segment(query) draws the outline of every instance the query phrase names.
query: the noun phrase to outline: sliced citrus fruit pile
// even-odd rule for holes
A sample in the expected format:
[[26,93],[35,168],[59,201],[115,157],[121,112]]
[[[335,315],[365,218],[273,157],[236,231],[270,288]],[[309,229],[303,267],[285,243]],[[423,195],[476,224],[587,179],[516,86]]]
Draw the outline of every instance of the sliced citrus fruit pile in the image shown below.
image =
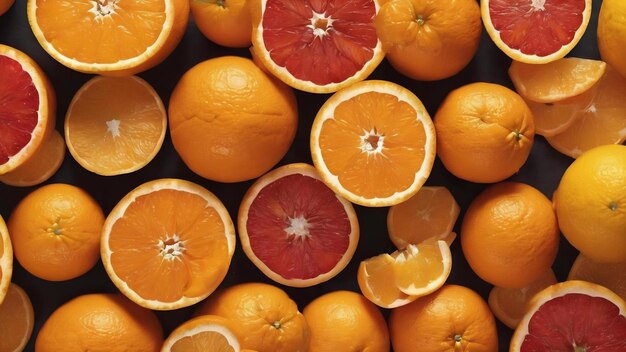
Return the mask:
[[387,227],[390,239],[400,250],[411,244],[417,244],[428,241],[444,240],[450,246],[457,236],[452,230],[460,212],[460,208],[453,196],[447,188],[441,187],[426,186],[421,188],[418,193],[404,202],[390,207],[387,216]]
[[252,3],[253,25],[252,40],[255,56],[272,74],[294,88],[313,93],[330,93],[364,79],[377,67],[384,57],[382,46],[378,38],[374,24],[374,19],[378,11],[378,4],[376,0],[349,0],[345,1],[331,0],[296,2],[289,0],[259,0]]
[[624,270],[626,263],[607,263],[594,261],[583,254],[579,254],[573,264],[566,279],[571,280],[581,280],[591,282],[605,287],[611,290],[626,301],[626,270]]
[[128,297],[137,304],[151,309],[168,310],[189,306],[202,300],[215,290],[227,273],[235,247],[236,236],[233,223],[225,207],[214,194],[200,186],[187,181],[175,179],[158,179],[140,185],[125,196],[111,211],[105,222],[101,240],[101,255],[104,266],[114,284]]
[[359,286],[364,296],[374,303],[384,308],[395,308],[409,303],[440,288],[446,281],[451,271],[452,261],[450,249],[444,240],[434,243],[409,244],[405,249],[396,251],[391,254],[385,253],[365,260],[360,263],[357,277]]
[[185,32],[189,15],[189,0],[153,0],[137,2],[131,2],[115,0],[96,0],[92,1],[74,0],[27,0],[27,11],[29,23],[35,36],[45,51],[62,64],[77,71],[110,75],[130,75],[149,69],[162,61],[173,51]]
[[31,336],[33,330],[35,317],[33,308],[29,296],[22,288],[15,284],[11,283],[4,301],[0,302],[0,336],[3,336],[0,340],[0,351],[23,351]]
[[444,285],[440,289],[409,304],[393,310],[389,318],[389,326],[392,344],[394,352],[437,351],[472,351],[489,352],[498,351],[498,337],[495,320],[487,304],[480,295],[469,288],[457,285]]
[[64,156],[64,147],[58,148],[58,136],[54,136],[56,99],[54,90],[41,68],[29,57],[24,53],[11,47],[0,44],[0,180],[10,185],[31,186],[45,181],[57,171],[60,166]]
[[130,173],[141,168],[150,162],[159,151],[165,138],[167,119],[165,108],[159,96],[149,83],[138,77],[134,76],[119,78],[99,76],[88,81],[76,92],[68,109],[65,119],[65,136],[68,149],[76,161],[86,169],[98,174],[108,176]]
[[310,333],[308,325],[303,315],[299,312],[297,304],[280,288],[262,283],[242,283],[217,291],[202,303],[196,314],[201,315],[217,315],[231,320],[234,324],[235,333],[239,336],[241,348],[259,351],[288,352],[305,352],[309,350]]
[[331,279],[344,269],[354,254],[359,238],[359,224],[352,204],[336,194],[321,181],[318,173],[312,165],[300,163],[283,166],[269,172],[257,180],[245,195],[239,209],[238,224],[239,234],[244,251],[250,260],[267,276],[277,282],[288,286],[303,287],[311,286]]
[[409,90],[392,82],[374,80],[357,83],[334,94],[322,106],[316,116],[311,129],[310,146],[313,161],[325,183],[337,193],[354,203],[366,206],[388,206],[400,203],[417,193],[430,174],[434,162],[436,149],[434,126],[428,113],[420,100]]
[[12,246],[8,230],[2,216],[0,216],[0,304],[2,303],[6,295],[10,285],[13,271],[13,253]]
[[233,322],[225,318],[211,315],[204,315],[190,320],[177,327],[169,336],[165,341],[160,352],[202,352],[206,351],[225,352],[240,352],[240,346],[238,338],[234,332]]
[[482,19],[487,32],[495,44],[507,55],[514,60],[528,63],[539,64],[547,63],[562,58],[574,48],[581,38],[586,30],[590,19],[592,5],[590,0],[564,0],[560,1],[538,0],[521,1],[517,0],[481,0],[481,7]]
[[560,152],[573,158],[577,158],[584,152],[597,146],[609,144],[622,144],[626,139],[626,102],[624,98],[626,94],[626,77],[621,76],[616,70],[609,66],[597,85],[593,99],[590,104],[576,114],[574,122],[563,131],[556,135],[545,137],[551,146]]
[[15,257],[24,268],[34,276],[51,281],[60,281],[72,279],[85,274],[99,261],[100,237],[104,220],[104,214],[99,204],[85,191],[78,187],[66,184],[48,184],[35,190],[22,199],[13,211],[8,221]]
[[572,280],[550,286],[536,294],[531,301],[528,311],[516,329],[510,344],[510,352],[542,351],[626,351],[626,302],[611,291],[601,286],[583,281]]
[[529,302],[536,293],[549,286],[557,283],[556,276],[552,270],[548,270],[545,275],[542,276],[537,280],[522,288],[511,288],[493,287],[488,296],[488,304],[495,316],[503,323],[511,329],[515,329],[525,314]]

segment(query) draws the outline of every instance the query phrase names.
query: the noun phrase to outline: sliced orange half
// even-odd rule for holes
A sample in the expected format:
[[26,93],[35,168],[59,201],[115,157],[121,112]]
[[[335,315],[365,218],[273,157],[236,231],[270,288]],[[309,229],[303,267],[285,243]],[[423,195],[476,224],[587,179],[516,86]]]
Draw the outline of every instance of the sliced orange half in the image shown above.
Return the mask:
[[456,236],[452,231],[459,214],[460,208],[453,196],[447,188],[427,186],[421,188],[416,195],[401,203],[390,207],[387,216],[387,227],[390,239],[400,250],[411,244],[417,244],[428,241],[433,242],[439,240],[443,240],[450,245]]
[[68,149],[76,161],[86,169],[100,175],[109,176],[130,173],[147,165],[159,152],[165,137],[167,126],[167,114],[161,99],[149,83],[138,77],[134,76],[120,78],[99,76],[88,81],[75,94],[66,113],[64,130]]
[[165,341],[160,352],[203,352],[207,351],[216,352],[240,352],[240,344],[233,327],[233,322],[225,318],[213,315],[204,315],[192,319],[182,324],[173,331]]
[[626,139],[626,93],[626,78],[621,76],[618,72],[611,67],[607,67],[605,74],[598,83],[593,100],[586,108],[578,112],[574,122],[562,132],[554,136],[545,137],[550,145],[560,152],[573,158],[577,158],[584,152],[597,146],[611,144],[622,144]]
[[27,13],[30,26],[35,36],[45,51],[62,64],[72,69],[83,72],[125,76],[141,72],[156,65],[162,61],[173,51],[185,32],[189,15],[189,0],[155,0],[135,1],[113,0],[27,0]]
[[540,103],[552,103],[577,96],[591,89],[600,79],[604,75],[606,68],[606,63],[599,60],[576,58],[564,58],[544,64],[538,65],[513,61],[508,72],[517,92],[526,99]]
[[489,294],[488,303],[496,318],[510,328],[514,330],[523,317],[528,307],[528,303],[536,293],[551,285],[558,283],[554,271],[550,270],[547,273],[527,286],[515,289],[498,287],[493,287]]
[[7,227],[1,215],[0,217],[0,304],[2,304],[10,285],[13,271],[13,251]]
[[0,336],[3,336],[0,340],[0,351],[7,352],[20,352],[24,350],[31,336],[33,329],[35,320],[33,307],[28,295],[22,288],[15,284],[11,283],[4,301],[0,305]]
[[566,279],[571,280],[581,280],[591,282],[605,287],[611,290],[626,301],[626,263],[611,263],[597,262],[590,259],[582,254],[579,254],[573,264]]
[[8,173],[19,167],[40,150],[55,126],[55,119],[56,99],[54,90],[41,68],[26,54],[14,48],[0,44],[0,99],[2,107],[0,111],[0,175]]
[[379,8],[377,0],[353,0],[341,1],[331,0],[309,1],[275,0],[258,0],[250,2],[253,22],[252,42],[256,57],[267,70],[287,84],[294,88],[313,93],[331,93],[364,79],[377,67],[384,57],[381,43],[378,38],[374,24],[374,20]]
[[359,224],[352,204],[336,194],[321,181],[318,172],[313,166],[303,163],[296,163],[283,166],[271,171],[260,178],[252,185],[245,195],[239,209],[238,220],[238,229],[243,249],[248,258],[267,276],[273,280],[284,285],[296,287],[309,287],[331,279],[341,272],[351,260],[359,241]]
[[403,202],[418,192],[430,174],[435,157],[436,148],[435,141],[436,135],[431,118],[420,100],[409,90],[392,82],[373,80],[357,83],[336,93],[328,99],[318,112],[311,128],[310,145],[313,161],[325,183],[337,193],[354,203],[365,206],[390,206]]
[[450,249],[444,241],[438,241],[434,243],[424,243],[416,245],[410,245],[403,249],[390,254],[384,254],[362,261],[359,267],[357,278],[362,293],[372,302],[384,308],[395,308],[409,303],[420,297],[433,292],[443,285],[451,272],[452,259]]
[[563,100],[551,103],[538,103],[524,98],[524,100],[532,112],[535,125],[535,133],[545,136],[554,136],[564,131],[572,125],[576,120],[580,111],[584,111],[592,103],[595,96],[597,85],[577,96]]
[[134,302],[149,309],[168,310],[189,306],[202,300],[215,290],[227,273],[235,246],[235,232],[233,223],[225,207],[214,194],[200,186],[187,181],[175,179],[159,179],[142,184],[124,197],[113,209],[105,221],[101,241],[101,256],[106,271],[117,288]]
[[544,0],[481,0],[481,13],[485,29],[495,44],[507,55],[514,60],[532,64],[544,64],[562,58],[574,48],[586,31],[590,18],[592,6],[592,0],[562,0],[558,1]]

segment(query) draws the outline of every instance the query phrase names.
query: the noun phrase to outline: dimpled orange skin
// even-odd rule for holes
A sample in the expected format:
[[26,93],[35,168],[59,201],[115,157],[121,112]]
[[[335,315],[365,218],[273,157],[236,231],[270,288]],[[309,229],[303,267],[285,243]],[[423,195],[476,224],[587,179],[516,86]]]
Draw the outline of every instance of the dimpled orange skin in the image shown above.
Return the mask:
[[151,311],[140,307],[120,295],[108,294],[89,294],[75,298],[59,307],[47,320],[42,327],[36,339],[35,346],[35,352],[65,352],[76,351],[105,352],[158,352],[163,342],[163,332],[157,316]]
[[526,161],[531,151],[535,132],[532,112],[521,97],[512,90],[497,84],[478,82],[460,87],[448,94],[435,116],[434,122],[437,133],[437,154],[448,171],[460,178],[471,182],[490,183],[501,181],[515,174]]
[[224,56],[202,62],[190,69],[179,81],[172,94],[169,106],[169,127],[174,147],[188,167],[197,174],[208,179],[221,182],[237,182],[255,178],[268,171],[284,157],[294,139],[298,120],[295,95],[291,89],[281,82],[269,76],[250,60],[240,57]]
[[496,286],[507,288],[522,288],[537,280],[549,270],[555,259],[558,250],[560,234],[555,213],[549,199],[538,190],[526,184],[514,182],[503,182],[491,186],[478,195],[472,202],[467,210],[463,220],[460,237],[464,255],[474,272],[484,280]]

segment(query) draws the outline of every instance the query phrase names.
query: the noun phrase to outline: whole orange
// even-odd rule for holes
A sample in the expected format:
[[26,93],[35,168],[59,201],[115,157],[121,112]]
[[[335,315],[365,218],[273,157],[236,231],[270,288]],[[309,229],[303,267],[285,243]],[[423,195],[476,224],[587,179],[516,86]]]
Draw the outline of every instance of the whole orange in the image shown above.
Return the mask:
[[464,255],[474,272],[485,281],[497,286],[507,288],[521,288],[537,280],[548,271],[555,260],[559,244],[559,231],[556,216],[549,199],[538,190],[526,184],[513,182],[503,182],[488,187],[472,201],[463,219],[460,238]]
[[56,309],[43,325],[37,336],[35,344],[35,352],[60,352],[81,351],[104,352],[158,352],[163,342],[163,332],[158,318],[152,311],[139,307],[120,295],[108,294],[86,294],[73,299]]
[[240,57],[224,56],[205,61],[196,65],[183,75],[173,91],[169,105],[169,127],[174,147],[188,167],[197,174],[211,180],[223,182],[237,182],[255,178],[268,171],[283,158],[293,141],[297,127],[297,107],[294,93],[291,88],[269,76],[250,60]]
[[271,285],[260,283],[242,283],[213,293],[202,305],[197,312],[198,315],[217,315],[232,320],[239,329],[236,333],[241,337],[240,343],[242,348],[260,351],[285,352],[304,352],[308,351],[310,335],[308,326],[304,317],[298,310],[296,303],[281,289]]
[[445,285],[437,291],[427,296],[422,297],[407,305],[394,309],[391,313],[389,320],[389,326],[392,344],[394,352],[434,352],[453,351],[494,352],[498,351],[498,340],[495,319],[487,304],[477,293],[466,287],[454,285]]
[[437,137],[437,153],[447,170],[459,178],[473,182],[490,183],[501,181],[515,174],[527,160],[534,140],[534,122],[531,110],[520,96],[512,90],[497,84],[479,82],[469,84],[456,89],[448,94],[436,113],[434,121]]
[[20,201],[7,222],[16,260],[30,273],[45,280],[60,281],[75,278],[89,271],[96,263],[100,257],[100,237],[104,220],[103,211],[97,202],[86,192],[78,187],[66,184],[49,184],[33,191]]
[[471,61],[478,49],[482,28],[480,8],[476,0],[390,0],[381,5],[376,21],[377,32],[386,49],[386,58],[394,68],[404,75],[417,80],[438,80],[453,76],[460,71]]
[[198,28],[202,34],[210,40],[220,45],[228,47],[250,47],[251,43],[252,29],[252,23],[251,14],[248,7],[249,0],[191,0],[190,5],[191,14]]
[[13,4],[15,0],[0,0],[0,15],[2,15],[8,11],[11,7]]
[[306,306],[303,313],[311,332],[311,338],[308,352],[334,352],[338,351],[351,352],[369,351],[374,352],[388,352],[390,345],[388,329],[385,320],[377,306],[372,303],[365,297],[357,293],[349,291],[335,291],[323,295],[315,299]]

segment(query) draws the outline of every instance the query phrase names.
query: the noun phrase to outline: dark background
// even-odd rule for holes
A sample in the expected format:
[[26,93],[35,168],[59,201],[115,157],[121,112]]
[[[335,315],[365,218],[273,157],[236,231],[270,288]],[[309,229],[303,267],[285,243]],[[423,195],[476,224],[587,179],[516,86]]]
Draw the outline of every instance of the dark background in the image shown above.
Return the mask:
[[[226,184],[208,181],[192,173],[183,163],[173,148],[168,133],[162,148],[154,160],[144,168],[131,174],[112,177],[99,176],[83,169],[68,152],[60,169],[47,183],[69,183],[83,188],[97,200],[107,214],[126,193],[142,183],[156,178],[171,177],[186,179],[202,185],[217,195],[224,202],[235,222],[239,203],[252,181],[232,184]],[[467,67],[459,74],[449,79],[433,82],[420,82],[401,76],[385,60],[369,78],[393,81],[413,91],[423,102],[432,117],[446,95],[456,87],[479,81],[498,83],[513,88],[507,73],[511,60],[493,44],[487,33],[483,31],[478,53]],[[26,17],[26,0],[16,0],[14,6],[0,18],[0,43],[14,47],[30,55],[48,75],[56,91],[58,102],[56,127],[62,134],[65,112],[74,93],[93,76],[68,70],[49,56],[39,45],[31,31]],[[32,300],[36,318],[34,331],[26,351],[33,351],[37,332],[50,314],[63,303],[81,294],[101,292],[117,292],[100,262],[88,273],[78,278],[63,282],[50,282],[36,278],[24,270],[16,260],[14,264],[13,281],[25,289]],[[313,299],[327,292],[344,289],[360,292],[355,278],[360,260],[395,249],[387,237],[386,222],[387,208],[370,208],[355,206],[361,227],[360,243],[350,264],[337,276],[329,281],[310,288],[293,288],[281,286],[298,304],[301,310]],[[185,36],[174,52],[160,65],[139,75],[153,85],[167,106],[173,88],[183,73],[196,64],[212,57],[231,55],[250,57],[248,49],[231,49],[218,46],[201,35],[191,18]],[[560,154],[549,146],[543,137],[536,136],[530,157],[520,171],[510,179],[527,183],[537,188],[550,198],[564,171],[573,159]],[[329,95],[317,95],[297,91],[300,121],[296,139],[289,151],[280,163],[305,162],[311,163],[309,140],[310,127],[317,111]],[[452,176],[437,159],[426,185],[439,185],[448,187],[461,207],[461,214],[454,230],[459,234],[462,217],[471,200],[486,186],[463,181]],[[475,290],[486,299],[491,287],[472,272],[462,254],[458,238],[451,247],[453,255],[453,270],[447,282],[466,286]],[[225,287],[241,282],[258,281],[272,283],[247,259],[238,243],[228,275],[220,287]],[[595,0],[589,26],[581,41],[568,56],[599,59],[596,41],[597,18],[601,1]],[[18,188],[0,184],[0,213],[6,221],[18,202],[37,187]],[[577,253],[561,235],[561,246],[553,268],[559,281],[564,281]],[[156,312],[163,325],[165,336],[174,328],[189,318],[195,307],[167,312]],[[512,331],[498,321],[499,351],[507,351]],[[386,317],[389,311],[382,309]]]

